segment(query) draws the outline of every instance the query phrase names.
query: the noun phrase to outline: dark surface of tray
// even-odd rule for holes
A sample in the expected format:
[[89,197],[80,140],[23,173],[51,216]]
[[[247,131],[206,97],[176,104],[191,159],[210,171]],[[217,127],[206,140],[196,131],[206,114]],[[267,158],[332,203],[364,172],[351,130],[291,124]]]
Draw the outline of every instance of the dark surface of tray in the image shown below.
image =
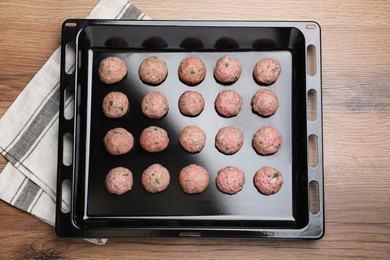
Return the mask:
[[[62,201],[64,181],[71,183],[71,203],[69,212],[63,212],[61,203],[57,203],[56,230],[59,236],[103,237],[146,236],[257,237],[292,238],[320,238],[324,231],[321,95],[320,36],[319,26],[312,22],[221,22],[151,21],[69,20],[64,23],[62,36],[61,91],[57,201]],[[183,193],[178,181],[179,170],[193,162],[209,170],[210,184],[203,193],[190,195]],[[263,125],[276,127],[281,134],[283,142],[280,150],[275,155],[263,156],[256,153],[252,146],[252,136]],[[119,156],[108,155],[102,141],[107,131],[115,127],[124,127],[135,137],[135,147],[127,154]],[[229,165],[239,167],[246,174],[246,183],[242,191],[234,195],[223,194],[216,188],[215,179],[218,170]],[[152,163],[161,163],[169,170],[171,177],[170,185],[163,193],[151,194],[145,191],[141,182],[142,172]],[[154,55],[164,59],[168,67],[168,77],[161,85],[151,86],[143,83],[138,76],[138,68],[142,60]],[[282,188],[276,195],[266,196],[259,193],[253,183],[253,176],[258,169],[266,165],[274,167],[282,173],[284,180]],[[187,86],[179,80],[177,70],[181,60],[190,56],[197,56],[204,61],[207,70],[206,79],[196,86]],[[214,140],[218,129],[225,126],[235,126],[244,133],[244,144],[240,151],[233,155],[224,155],[215,148]],[[106,85],[100,81],[97,72],[100,61],[107,56],[115,56],[124,60],[128,68],[128,76],[118,84]],[[232,55],[241,62],[243,69],[239,81],[230,85],[222,85],[213,78],[213,71],[216,61],[224,55]],[[167,130],[170,140],[168,148],[163,152],[152,154],[145,151],[140,147],[138,140],[143,129],[153,124]],[[129,168],[133,174],[134,184],[132,190],[120,196],[109,194],[103,182],[109,170],[118,166]],[[153,91],[160,91],[166,95],[170,108],[168,114],[164,118],[157,120],[148,119],[142,114],[140,104],[144,95]],[[278,111],[271,117],[260,117],[251,110],[251,98],[259,88],[268,88],[277,94],[280,104]],[[223,118],[215,112],[214,101],[219,92],[226,89],[234,89],[242,96],[243,104],[239,114],[232,118]],[[258,85],[253,78],[253,68],[257,61],[268,56],[281,62],[282,73],[274,84],[267,86]],[[178,145],[179,132],[187,125],[197,125],[206,132],[206,146],[199,154],[189,154]],[[126,94],[130,102],[128,114],[120,119],[109,119],[104,116],[101,106],[104,96],[111,91],[120,91]],[[206,104],[203,112],[197,117],[185,117],[178,111],[178,98],[186,90],[195,90],[203,95]],[[315,168],[308,166],[308,138],[312,134],[318,138],[318,164]],[[310,89],[317,92],[317,118],[314,122],[307,119],[307,100]],[[316,46],[317,72],[313,77],[307,74],[307,48],[310,44]],[[65,72],[66,45],[71,42],[75,44],[76,64],[74,72]],[[318,184],[319,212],[315,214],[310,213],[309,184],[312,180]],[[64,135],[72,136],[72,161],[69,166],[63,163]],[[64,115],[68,96],[74,96],[74,116],[67,119]]]

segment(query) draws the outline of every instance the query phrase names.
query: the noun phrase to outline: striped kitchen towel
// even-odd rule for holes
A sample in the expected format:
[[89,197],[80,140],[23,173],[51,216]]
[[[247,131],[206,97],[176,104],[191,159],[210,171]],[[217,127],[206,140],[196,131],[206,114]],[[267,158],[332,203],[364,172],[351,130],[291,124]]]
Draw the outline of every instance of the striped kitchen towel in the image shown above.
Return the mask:
[[[8,163],[0,175],[0,199],[41,219],[54,226],[55,219],[56,180],[57,174],[57,145],[60,86],[60,49],[59,47],[24,89],[0,121],[0,153],[8,159]],[[150,19],[126,0],[101,0],[91,12],[87,18],[94,19]],[[99,244],[104,244],[106,239],[96,239],[90,241]],[[63,208],[69,208],[69,201],[62,201]],[[66,104],[71,108],[72,100],[67,100]]]

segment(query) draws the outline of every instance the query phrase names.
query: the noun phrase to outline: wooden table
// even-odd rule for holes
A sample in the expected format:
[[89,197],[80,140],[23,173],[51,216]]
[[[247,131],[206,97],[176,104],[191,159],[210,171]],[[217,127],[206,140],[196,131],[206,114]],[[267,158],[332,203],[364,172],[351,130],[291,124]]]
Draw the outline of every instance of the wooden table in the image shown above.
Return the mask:
[[[390,14],[390,1],[359,0],[349,1],[328,0],[324,1],[256,1],[242,0],[236,5],[233,1],[213,0],[182,1],[176,0],[132,0],[134,4],[145,13],[156,19],[257,20],[316,21],[322,26],[323,117],[325,178],[326,234],[320,241],[233,240],[211,239],[152,239],[148,238],[132,239],[112,239],[104,246],[97,246],[79,239],[56,238],[53,227],[1,201],[0,206],[0,259],[36,258],[40,259],[63,258],[115,258],[119,259],[138,258],[167,258],[171,259],[200,258],[240,258],[244,259],[295,258],[390,258]],[[84,18],[98,1],[94,0],[75,1],[67,0],[57,1],[43,0],[0,1],[0,117],[4,114],[15,99],[60,43],[60,25],[67,18]],[[7,160],[0,158],[0,170],[4,168]]]

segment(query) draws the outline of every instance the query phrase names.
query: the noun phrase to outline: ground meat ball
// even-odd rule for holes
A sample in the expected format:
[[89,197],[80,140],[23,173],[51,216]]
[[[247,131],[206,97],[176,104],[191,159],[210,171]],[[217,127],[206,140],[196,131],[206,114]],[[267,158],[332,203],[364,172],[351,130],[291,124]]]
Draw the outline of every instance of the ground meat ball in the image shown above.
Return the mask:
[[269,90],[265,89],[261,89],[256,92],[251,101],[252,109],[257,113],[262,116],[270,116],[274,114],[278,108],[279,106],[279,102],[277,97],[275,93]]
[[155,85],[161,84],[166,78],[168,73],[168,69],[166,64],[164,60],[158,57],[154,56],[152,56],[142,61],[138,71],[139,75],[139,76],[143,82],[148,84]]
[[260,192],[265,195],[271,195],[277,193],[280,189],[283,183],[283,179],[282,175],[279,171],[272,167],[268,166],[264,166],[257,171],[254,177],[254,183],[259,192]]
[[219,130],[216,136],[215,140],[215,144],[217,148],[220,152],[228,155],[232,155],[240,150],[243,144],[244,138],[243,133],[237,128],[230,126],[226,127],[224,127]]
[[148,192],[152,193],[156,193],[164,191],[168,186],[170,182],[170,175],[168,170],[160,164],[154,164],[150,166],[143,172],[142,177],[142,183],[144,187]]
[[196,116],[200,114],[203,110],[205,105],[205,102],[203,96],[199,93],[195,91],[185,91],[180,97],[178,103],[179,109],[182,114],[188,116]]
[[128,99],[126,95],[120,92],[115,92],[115,91],[107,94],[103,100],[102,105],[103,112],[106,117],[111,118],[119,118],[123,116],[127,113],[129,104]]
[[116,57],[107,57],[100,62],[98,71],[100,80],[104,83],[109,84],[114,84],[120,82],[127,74],[127,68],[125,62],[120,59]]
[[151,92],[149,93],[143,97],[141,104],[142,111],[144,115],[152,119],[159,119],[165,116],[169,110],[169,106],[168,101],[166,97],[163,93],[159,92]]
[[109,171],[110,172],[106,175],[105,184],[109,192],[117,195],[121,195],[128,191],[132,189],[133,182],[133,178],[132,173],[129,169],[122,167],[116,167]]
[[232,166],[228,166],[218,171],[218,173],[216,179],[216,184],[219,190],[224,193],[231,194],[235,194],[242,190],[243,187],[245,183],[245,175],[242,171],[237,168]]
[[204,131],[200,128],[199,127],[194,125],[191,125],[186,127],[180,132],[179,142],[182,148],[188,152],[192,153],[196,153],[201,151],[203,148],[205,144],[206,139],[206,135]]
[[188,85],[195,85],[201,82],[205,78],[206,72],[206,68],[203,62],[200,58],[196,57],[192,56],[194,57],[189,57],[181,61],[181,62],[178,69],[178,73],[180,80],[184,83]]
[[191,165],[185,167],[180,171],[179,178],[179,182],[184,192],[189,194],[200,193],[204,191],[207,187],[209,183],[209,176],[207,170],[202,167],[195,164],[191,164]]
[[119,127],[118,128],[110,129],[112,130],[108,131],[103,141],[105,147],[108,153],[112,155],[120,155],[124,154],[128,152],[133,148],[134,140],[134,139],[131,133],[129,133],[126,129]]
[[169,140],[167,132],[163,129],[159,127],[155,126],[150,126],[142,131],[140,138],[140,144],[143,149],[151,153],[160,152],[166,149],[167,145],[168,147]]
[[219,115],[226,117],[230,117],[235,116],[238,114],[241,109],[242,104],[242,100],[241,96],[235,91],[233,90],[225,90],[220,92],[216,98],[215,103],[215,108]]
[[263,126],[257,131],[253,137],[252,142],[252,144],[254,148],[259,154],[264,155],[268,155],[276,153],[279,149],[281,145],[282,141],[281,135],[280,134],[276,128],[272,127]]
[[233,83],[238,80],[240,76],[242,71],[242,67],[239,61],[233,57],[225,55],[217,61],[216,65],[214,69],[214,76],[218,82],[229,84],[229,83]]
[[277,60],[270,58],[266,58],[257,62],[255,66],[253,74],[255,79],[258,83],[260,83],[268,85],[274,83],[278,78],[281,72],[281,68],[279,63]]

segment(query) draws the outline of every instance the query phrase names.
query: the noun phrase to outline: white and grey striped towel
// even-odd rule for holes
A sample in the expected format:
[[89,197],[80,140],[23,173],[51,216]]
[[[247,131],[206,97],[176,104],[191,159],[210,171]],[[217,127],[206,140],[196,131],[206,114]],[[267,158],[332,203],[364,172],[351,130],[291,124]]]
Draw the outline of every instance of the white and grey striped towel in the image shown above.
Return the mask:
[[[56,180],[57,170],[57,143],[60,88],[60,48],[58,48],[25,88],[5,114],[0,121],[0,151],[9,161],[0,175],[0,198],[10,204],[37,217],[54,226],[55,218]],[[87,18],[94,19],[150,19],[126,0],[101,0]],[[105,244],[105,238],[90,241],[100,244]],[[67,200],[62,205],[70,205]],[[68,100],[67,104],[72,103]]]

